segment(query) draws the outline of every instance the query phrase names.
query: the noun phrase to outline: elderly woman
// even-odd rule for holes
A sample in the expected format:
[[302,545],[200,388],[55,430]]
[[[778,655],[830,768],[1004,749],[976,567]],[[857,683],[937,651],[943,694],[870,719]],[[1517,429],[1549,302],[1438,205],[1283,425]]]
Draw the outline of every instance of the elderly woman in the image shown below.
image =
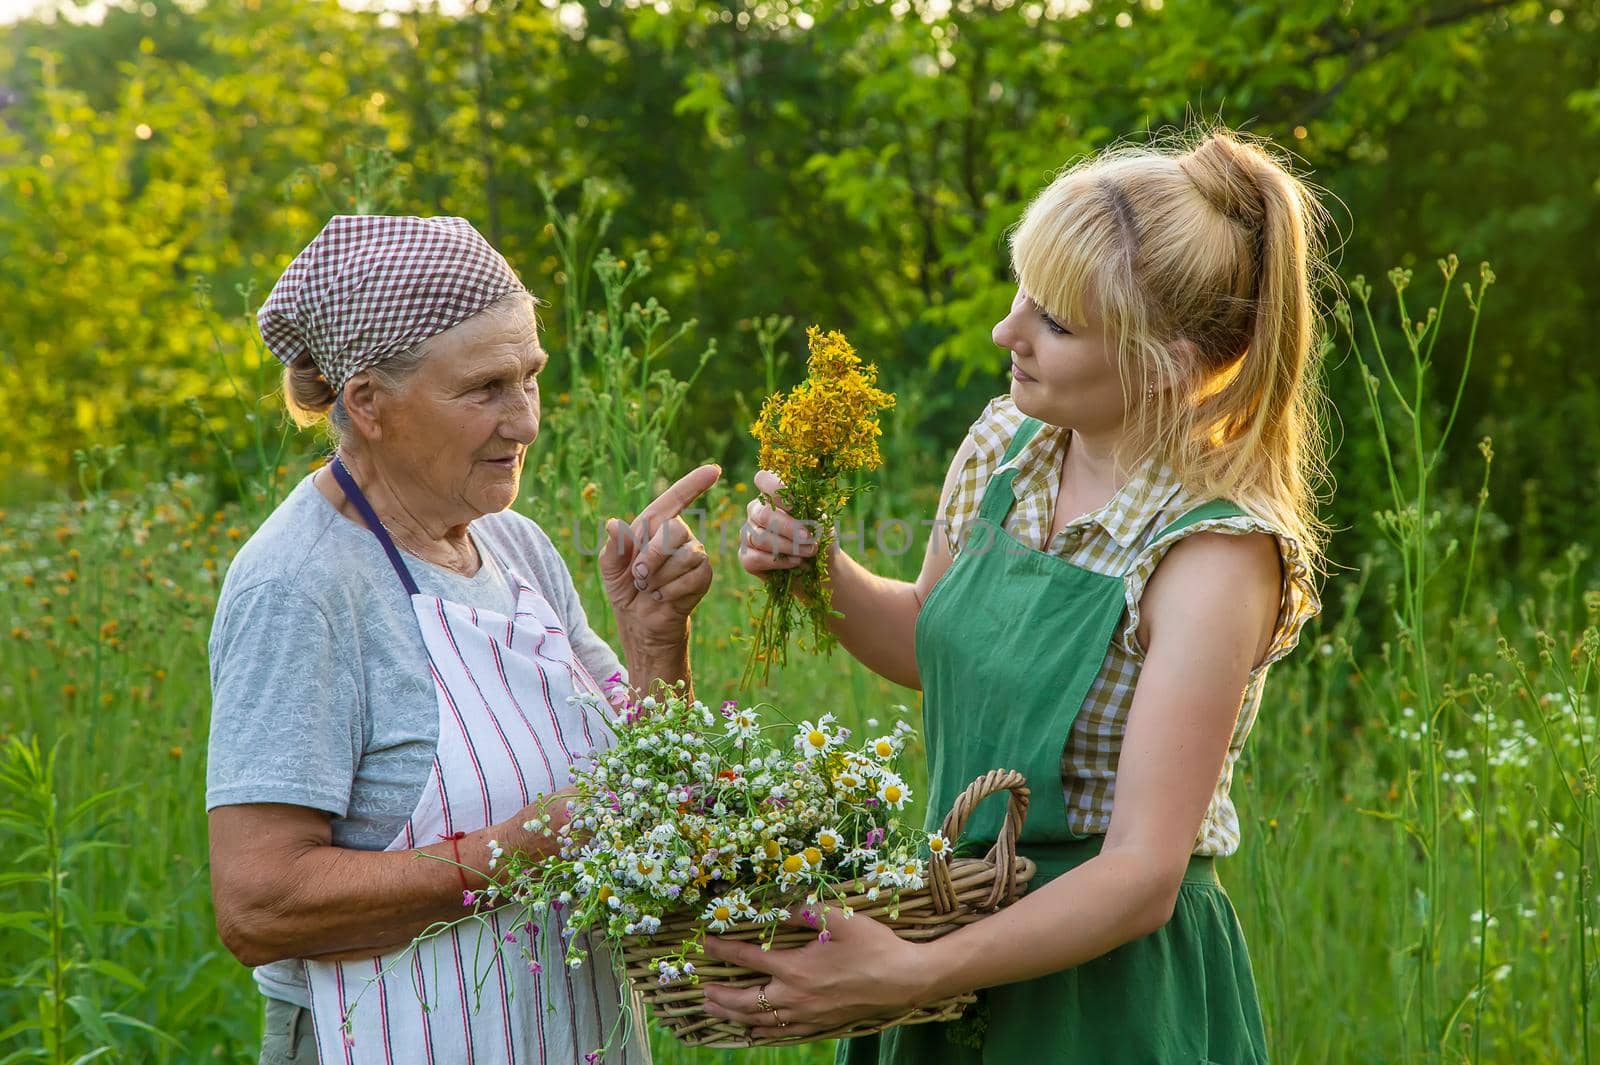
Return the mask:
[[[484,886],[492,847],[547,855],[550,838],[523,825],[546,810],[559,827],[570,766],[613,736],[594,696],[625,697],[625,683],[689,682],[688,616],[712,580],[704,551],[677,514],[719,476],[713,465],[694,470],[627,526],[612,519],[601,565],[628,669],[589,626],[567,567],[537,523],[507,510],[516,497],[524,455],[540,428],[538,376],[548,360],[538,341],[534,302],[505,261],[462,219],[336,216],[290,265],[259,313],[263,338],[285,368],[286,397],[302,420],[325,418],[338,445],[333,461],[300,483],[240,551],[223,585],[210,646],[214,700],[208,785],[213,892],[220,935],[267,996],[264,1062],[578,1062],[619,1033],[618,990],[606,961],[569,971],[557,927],[533,936],[492,914],[406,950],[433,923],[461,916]],[[637,1027],[620,1058],[648,1062],[648,1047]]]

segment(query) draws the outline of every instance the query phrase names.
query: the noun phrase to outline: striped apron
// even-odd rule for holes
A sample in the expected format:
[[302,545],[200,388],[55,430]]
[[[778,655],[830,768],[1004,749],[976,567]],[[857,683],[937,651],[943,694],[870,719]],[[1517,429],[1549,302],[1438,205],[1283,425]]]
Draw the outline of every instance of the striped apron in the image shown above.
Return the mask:
[[[637,1010],[631,1027],[620,1016],[619,987],[609,955],[596,953],[575,971],[565,964],[565,934],[559,921],[548,921],[533,939],[508,916],[491,911],[425,942],[361,961],[305,961],[319,1061],[327,1065],[579,1063],[610,1041],[609,1065],[649,1063],[650,1055]],[[512,618],[420,593],[392,540],[340,460],[332,460],[333,475],[383,547],[412,601],[436,688],[439,719],[437,750],[428,781],[416,808],[386,851],[408,850],[512,818],[535,798],[569,783],[571,766],[592,751],[611,747],[615,737],[604,717],[569,699],[576,694],[600,694],[600,687],[577,658],[558,615],[531,583],[512,573],[519,588]]]

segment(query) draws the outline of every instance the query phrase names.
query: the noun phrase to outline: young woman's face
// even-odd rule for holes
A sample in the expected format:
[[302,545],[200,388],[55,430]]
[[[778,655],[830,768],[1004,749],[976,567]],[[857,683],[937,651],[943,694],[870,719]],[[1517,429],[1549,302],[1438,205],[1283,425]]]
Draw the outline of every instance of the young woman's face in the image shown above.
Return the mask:
[[1054,320],[1019,288],[1007,316],[993,327],[993,342],[1010,352],[1012,361],[1010,393],[1020,411],[1046,423],[1097,436],[1119,432],[1126,417],[1126,400],[1111,346],[1099,321],[1065,322]]

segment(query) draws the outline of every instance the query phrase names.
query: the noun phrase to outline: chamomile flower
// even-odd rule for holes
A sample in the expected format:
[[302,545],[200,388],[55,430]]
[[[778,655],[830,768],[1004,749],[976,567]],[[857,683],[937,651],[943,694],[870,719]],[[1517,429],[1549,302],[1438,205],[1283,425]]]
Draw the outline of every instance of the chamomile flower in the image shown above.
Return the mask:
[[903,859],[897,870],[900,886],[905,889],[916,890],[924,886],[925,867],[921,861],[913,858]]
[[628,876],[638,885],[660,885],[665,871],[661,856],[653,852],[648,852],[636,856],[627,872]]
[[794,746],[803,753],[807,760],[832,752],[838,741],[834,715],[828,713],[821,716],[815,724],[809,721],[803,722],[794,738]]
[[709,929],[716,932],[726,931],[742,920],[750,920],[757,916],[758,911],[751,905],[748,897],[743,890],[735,890],[727,894],[713,898],[700,918],[707,921]]
[[884,735],[876,738],[867,745],[867,749],[870,754],[881,761],[887,761],[899,753],[900,745],[900,737],[892,735]]
[[839,848],[842,842],[842,837],[838,830],[830,826],[819,829],[816,835],[816,841],[822,852],[832,854]]
[[753,740],[759,734],[759,728],[758,719],[755,713],[747,709],[739,709],[734,711],[724,724],[724,730],[727,735],[732,737],[740,744]]
[[885,772],[880,775],[877,782],[876,797],[890,808],[898,810],[903,808],[906,802],[910,797],[910,790],[899,777],[891,773]]
[[835,774],[833,779],[836,787],[847,793],[862,790],[867,779],[848,766]]

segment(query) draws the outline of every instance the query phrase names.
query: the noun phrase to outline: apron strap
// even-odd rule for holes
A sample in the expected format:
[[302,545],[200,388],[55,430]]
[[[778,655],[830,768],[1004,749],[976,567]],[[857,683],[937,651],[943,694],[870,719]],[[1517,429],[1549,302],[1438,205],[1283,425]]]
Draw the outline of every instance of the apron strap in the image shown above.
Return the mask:
[[334,478],[348,499],[355,507],[384,550],[409,595],[419,595],[419,590],[390,535],[371,507],[367,499],[339,457],[335,455],[330,464]]
[[1216,499],[1201,504],[1179,517],[1158,533],[1156,542],[1201,522],[1247,516],[1247,512],[1229,500],[1223,499]]
[[[1001,526],[1015,501],[1011,491],[1011,484],[1017,472],[1014,468],[992,476],[985,488],[978,515],[997,526]],[[1029,417],[1021,422],[1002,459],[1001,466],[1015,459],[1044,424],[1037,419]]]

